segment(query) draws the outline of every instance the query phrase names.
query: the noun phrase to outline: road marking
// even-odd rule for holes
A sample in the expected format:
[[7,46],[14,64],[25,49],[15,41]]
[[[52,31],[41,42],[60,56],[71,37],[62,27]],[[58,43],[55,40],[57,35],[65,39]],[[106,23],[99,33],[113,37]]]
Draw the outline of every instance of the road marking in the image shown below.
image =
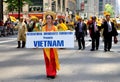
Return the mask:
[[84,46],[90,46],[91,44],[91,42],[85,42],[88,43]]
[[9,42],[16,41],[16,39],[11,39],[13,40],[1,41],[0,42],[1,43],[5,43]]

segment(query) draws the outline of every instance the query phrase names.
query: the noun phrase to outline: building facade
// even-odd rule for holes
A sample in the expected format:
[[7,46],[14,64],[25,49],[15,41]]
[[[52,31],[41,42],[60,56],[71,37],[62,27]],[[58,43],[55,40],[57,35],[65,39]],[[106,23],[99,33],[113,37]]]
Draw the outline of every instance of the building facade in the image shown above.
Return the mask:
[[99,0],[99,16],[102,16],[103,14],[104,8],[104,6],[103,3],[104,5],[103,1],[105,0]]
[[[31,0],[32,4],[30,5],[26,3],[22,9],[21,14],[21,16],[26,17],[28,17],[32,15],[35,15],[43,17],[43,12],[50,10],[55,12],[59,15],[64,15],[65,17],[66,13],[67,15],[72,14],[73,14],[76,9],[75,10],[76,6],[75,7],[76,3],[76,0]],[[18,14],[18,12],[17,11],[9,12],[7,10],[7,5],[8,4],[4,3],[4,8],[3,6],[4,10],[3,8],[4,14],[4,18],[6,18],[10,15],[14,15],[14,16]],[[67,8],[68,10],[69,11],[66,10]]]
[[77,5],[76,8],[78,9],[76,10],[80,15],[82,18],[89,18],[90,16],[94,16],[98,15],[99,11],[99,5],[98,7],[99,3],[99,0],[78,0],[76,1]]
[[120,3],[119,0],[116,0],[116,9],[115,14],[116,12],[116,17],[119,17],[120,11],[120,5],[119,7]]

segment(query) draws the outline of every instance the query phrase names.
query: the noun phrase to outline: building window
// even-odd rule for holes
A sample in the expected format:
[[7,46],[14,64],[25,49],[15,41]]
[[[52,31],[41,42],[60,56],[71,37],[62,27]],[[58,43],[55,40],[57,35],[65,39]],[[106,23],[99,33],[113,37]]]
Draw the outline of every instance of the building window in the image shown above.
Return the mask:
[[44,9],[40,6],[29,6],[29,12],[42,12],[43,10],[41,9]]
[[30,5],[29,6],[29,12],[43,12],[43,0],[29,0],[33,3]]
[[65,0],[63,0],[63,9],[61,10],[65,11]]
[[99,14],[102,14],[103,10],[103,0],[99,0]]
[[99,0],[99,2],[103,2],[103,0]]
[[56,1],[52,0],[52,11],[56,12]]
[[84,0],[85,5],[87,2],[87,0]]
[[58,0],[58,11],[60,11],[61,7],[61,0]]

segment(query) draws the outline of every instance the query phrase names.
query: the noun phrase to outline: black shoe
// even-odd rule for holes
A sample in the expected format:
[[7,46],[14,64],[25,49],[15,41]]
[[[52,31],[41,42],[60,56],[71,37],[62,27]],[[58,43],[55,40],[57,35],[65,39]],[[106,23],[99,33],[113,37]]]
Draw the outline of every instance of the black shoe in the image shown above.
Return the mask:
[[51,79],[55,79],[55,76],[47,76],[48,80],[50,78]]
[[107,52],[107,49],[104,49],[105,52]]
[[18,47],[16,48],[20,48],[21,46],[21,44],[19,40],[18,43]]
[[81,48],[78,48],[79,51]]
[[83,49],[84,51],[85,47],[84,45],[82,49]]
[[50,76],[47,76],[47,78],[50,78]]
[[95,49],[98,50],[98,48]]
[[84,50],[86,48],[81,49]]
[[107,50],[110,51],[110,49]]
[[90,49],[90,51],[95,51],[95,49]]
[[51,79],[55,79],[55,76],[50,76]]
[[19,48],[20,48],[20,46],[16,47]]
[[25,41],[22,41],[22,48],[25,48]]
[[25,48],[25,46],[22,46],[22,48]]

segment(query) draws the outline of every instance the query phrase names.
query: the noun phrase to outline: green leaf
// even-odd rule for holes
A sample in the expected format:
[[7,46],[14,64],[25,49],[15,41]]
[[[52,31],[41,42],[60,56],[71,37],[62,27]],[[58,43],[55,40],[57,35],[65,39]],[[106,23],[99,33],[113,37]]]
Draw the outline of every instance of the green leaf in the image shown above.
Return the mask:
[[[13,12],[11,11],[17,10],[18,12],[18,7],[19,3],[18,0],[5,0],[7,1],[3,1],[9,5],[7,7],[8,11]],[[23,7],[25,3],[31,4],[31,1],[29,0],[20,0],[20,7],[22,8]]]
[[114,14],[113,6],[109,4],[106,4],[105,6],[105,10],[103,10],[110,13],[113,18]]

